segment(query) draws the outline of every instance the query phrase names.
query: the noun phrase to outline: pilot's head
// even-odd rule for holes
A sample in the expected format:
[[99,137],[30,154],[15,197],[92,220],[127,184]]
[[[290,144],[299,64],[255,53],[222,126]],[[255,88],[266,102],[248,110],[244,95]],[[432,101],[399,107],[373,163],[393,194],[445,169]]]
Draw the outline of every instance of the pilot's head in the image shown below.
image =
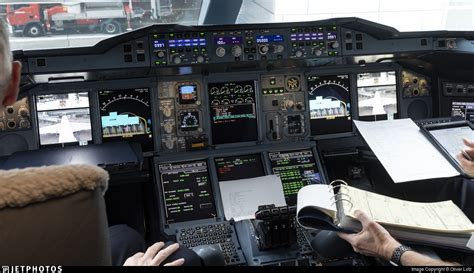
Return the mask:
[[12,61],[12,56],[9,45],[8,36],[8,32],[5,23],[0,19],[0,110],[6,106],[11,105],[16,101],[18,95],[20,78],[21,72],[21,63]]

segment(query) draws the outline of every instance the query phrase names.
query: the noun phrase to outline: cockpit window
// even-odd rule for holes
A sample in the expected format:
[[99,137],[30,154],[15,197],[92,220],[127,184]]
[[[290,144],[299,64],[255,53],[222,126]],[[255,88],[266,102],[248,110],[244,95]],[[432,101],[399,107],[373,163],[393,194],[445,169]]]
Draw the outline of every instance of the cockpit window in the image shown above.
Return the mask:
[[357,17],[390,26],[400,31],[421,31],[454,30],[470,31],[474,30],[474,0],[400,0],[396,1],[390,0],[333,0],[329,1],[317,0],[244,0],[241,10],[236,23],[255,23],[288,22],[320,20],[341,17]]
[[[209,14],[224,14],[221,9],[240,9],[236,20],[231,22],[242,24],[308,21],[342,17],[357,17],[389,26],[401,31],[461,30],[466,31],[474,30],[474,0],[363,0],[359,1],[343,0],[324,1],[320,0],[224,0],[228,3],[242,3],[242,5],[212,5],[213,0],[45,0],[41,1],[3,0],[0,4],[0,17],[8,22],[13,50],[24,50],[91,46],[108,37],[153,24],[169,24],[198,25],[206,23],[205,17]],[[222,24],[229,24],[229,18],[221,15]]]
[[26,1],[7,0],[0,3],[0,18],[8,23],[11,39],[12,50],[24,50],[91,46],[102,40],[115,35],[153,24],[170,24],[197,25],[201,11],[202,0],[104,0],[100,1],[94,0],[64,0]]

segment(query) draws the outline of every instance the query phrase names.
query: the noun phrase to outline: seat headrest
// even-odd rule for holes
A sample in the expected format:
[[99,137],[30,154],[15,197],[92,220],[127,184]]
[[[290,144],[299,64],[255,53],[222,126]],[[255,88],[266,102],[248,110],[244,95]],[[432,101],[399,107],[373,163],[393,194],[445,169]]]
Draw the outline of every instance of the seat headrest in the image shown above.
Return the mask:
[[108,186],[109,175],[106,171],[98,167],[90,165],[63,165],[61,166],[50,166],[8,170],[9,171],[0,171],[0,209],[7,207],[13,208],[22,207],[54,198],[58,198],[72,194],[82,190],[93,190],[98,187],[102,188],[104,194]]

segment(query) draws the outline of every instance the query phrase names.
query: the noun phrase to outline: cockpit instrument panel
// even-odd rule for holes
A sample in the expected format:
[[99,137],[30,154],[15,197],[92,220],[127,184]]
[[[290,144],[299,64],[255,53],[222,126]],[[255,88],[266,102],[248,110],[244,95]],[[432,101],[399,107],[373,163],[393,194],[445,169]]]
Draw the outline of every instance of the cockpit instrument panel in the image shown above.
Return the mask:
[[265,175],[262,159],[260,154],[249,154],[251,155],[246,155],[223,157],[219,157],[214,159],[216,166],[218,178],[219,182],[223,181],[243,179],[251,178]]
[[203,98],[202,89],[202,84],[200,80],[191,80],[187,81],[164,81],[158,83],[158,91],[160,115],[161,141],[162,139],[161,148],[164,151],[186,151],[202,149],[208,147],[208,137],[206,132],[206,128],[203,124],[204,116],[202,102]]
[[351,92],[349,75],[346,74],[342,75],[310,76],[307,77],[308,85],[308,95],[310,111],[310,121],[311,135],[317,135],[341,133],[352,131],[351,101]]
[[92,134],[90,113],[89,104],[89,96],[87,92],[81,92],[79,93],[51,94],[52,95],[40,95],[36,97],[36,106],[38,121],[40,145],[52,145],[57,144],[66,145],[73,144],[86,145],[92,141]]
[[14,104],[10,106],[8,106],[0,112],[0,132],[7,131],[11,131],[29,129],[31,128],[31,122],[29,106],[29,100],[25,97]]
[[391,120],[397,117],[397,100],[396,71],[390,71],[388,72],[362,73],[357,75],[357,86],[359,117],[360,120],[368,121],[385,120]]
[[305,95],[302,86],[302,76],[298,74],[291,74],[287,75],[266,75],[261,77],[261,91],[263,98],[263,109],[266,120],[266,136],[267,140],[274,141],[282,140],[294,137],[299,137],[305,135],[306,131],[305,124]]
[[270,152],[269,157],[273,173],[281,178],[282,184],[286,201],[288,206],[296,205],[298,190],[307,185],[321,183],[321,179],[312,150],[308,149],[303,150],[288,151],[274,152]]
[[212,137],[213,145],[255,141],[258,141],[257,115],[256,104],[255,81],[250,80],[248,81],[209,83],[208,87]]
[[143,151],[154,151],[152,129],[152,123],[150,101],[150,94],[148,88],[138,88],[136,89],[110,90],[102,90],[98,92],[99,96],[99,100],[102,132],[102,141],[106,142],[122,140],[141,143]]
[[206,161],[191,161],[187,162],[169,163],[160,164],[158,167],[160,178],[161,188],[164,198],[164,202],[166,215],[165,216],[167,224],[212,218],[216,217],[216,210],[207,163]]

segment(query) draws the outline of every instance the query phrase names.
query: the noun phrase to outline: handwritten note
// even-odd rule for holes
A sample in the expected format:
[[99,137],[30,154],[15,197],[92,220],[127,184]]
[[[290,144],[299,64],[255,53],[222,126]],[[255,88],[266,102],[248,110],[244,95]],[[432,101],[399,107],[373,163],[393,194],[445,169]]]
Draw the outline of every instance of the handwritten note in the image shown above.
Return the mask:
[[286,206],[282,184],[280,178],[274,175],[270,175],[247,179],[224,181],[219,183],[220,191],[224,209],[225,218],[228,220],[233,219],[236,221],[255,218],[255,213],[260,205],[269,205],[273,204],[278,207],[279,206]]

